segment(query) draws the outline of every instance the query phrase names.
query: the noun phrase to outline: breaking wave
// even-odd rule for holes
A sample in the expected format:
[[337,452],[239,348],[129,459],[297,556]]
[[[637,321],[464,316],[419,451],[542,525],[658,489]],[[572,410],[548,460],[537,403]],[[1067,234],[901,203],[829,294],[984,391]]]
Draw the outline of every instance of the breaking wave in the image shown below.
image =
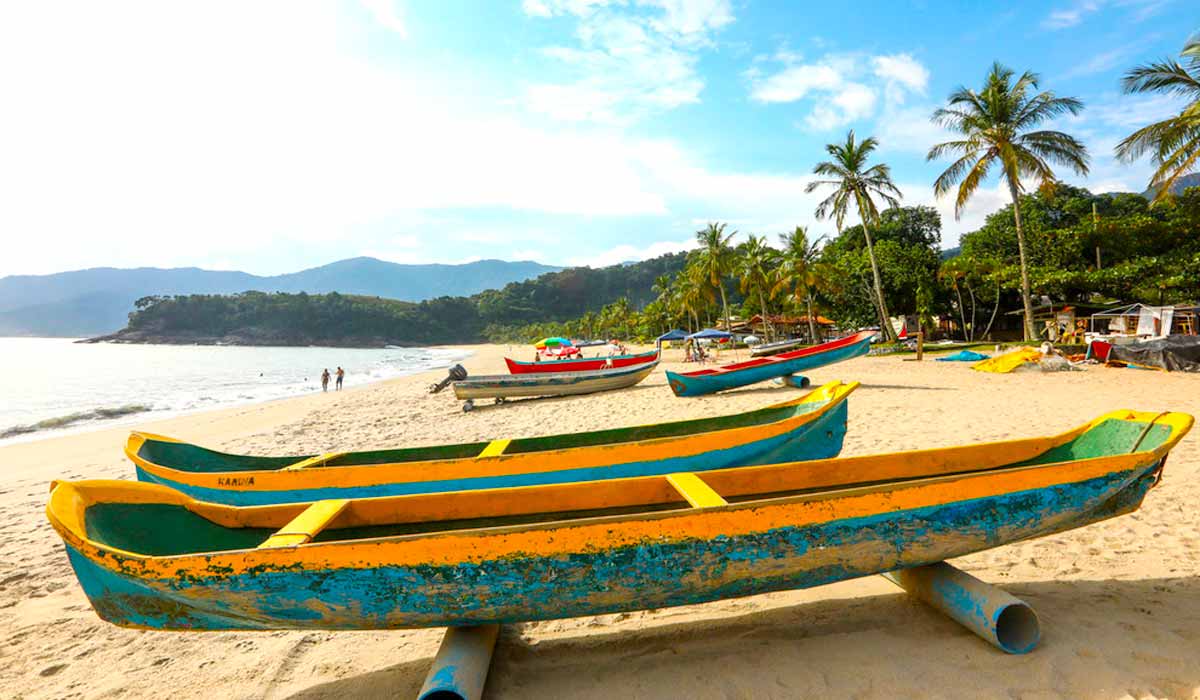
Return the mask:
[[139,404],[129,404],[124,406],[109,408],[101,408],[85,411],[76,412],[46,419],[27,425],[19,425],[0,430],[0,440],[42,431],[60,429],[91,421],[112,419],[145,412],[152,410],[150,406]]

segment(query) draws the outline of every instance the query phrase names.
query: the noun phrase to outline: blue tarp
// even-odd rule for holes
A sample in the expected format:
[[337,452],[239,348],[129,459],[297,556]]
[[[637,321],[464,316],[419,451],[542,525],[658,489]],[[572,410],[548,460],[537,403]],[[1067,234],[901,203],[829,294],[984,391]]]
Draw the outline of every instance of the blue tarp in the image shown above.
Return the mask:
[[937,361],[978,361],[988,359],[989,355],[967,350],[962,350],[958,352],[944,357],[936,358]]
[[696,339],[704,339],[708,338],[715,339],[731,338],[731,333],[710,328],[709,329],[705,329],[687,336],[687,338]]
[[657,341],[661,342],[666,341],[685,340],[688,336],[686,331],[678,329],[674,329],[658,337]]

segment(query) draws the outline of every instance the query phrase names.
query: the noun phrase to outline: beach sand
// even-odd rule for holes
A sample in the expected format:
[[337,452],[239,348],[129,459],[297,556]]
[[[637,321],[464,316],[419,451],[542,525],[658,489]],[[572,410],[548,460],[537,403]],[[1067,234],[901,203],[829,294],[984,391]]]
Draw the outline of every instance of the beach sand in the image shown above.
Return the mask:
[[[485,695],[490,698],[761,698],[765,697],[1198,698],[1200,686],[1200,431],[1194,432],[1171,454],[1162,481],[1137,513],[1062,534],[957,559],[955,564],[1029,601],[1042,619],[1043,643],[1026,657],[1005,655],[877,577],[806,590],[646,612],[515,625],[503,629]],[[173,633],[124,630],[100,621],[91,610],[43,513],[50,480],[57,478],[133,478],[121,451],[129,426],[0,447],[0,696],[29,698],[102,697],[275,698],[414,697],[442,635],[439,630],[380,632]],[[350,390],[186,416],[137,426],[225,450],[288,454],[537,435],[732,413],[795,396],[796,390],[763,384],[716,396],[680,400],[672,395],[660,370],[632,390],[581,397],[482,405],[465,415],[450,391],[428,396],[426,389],[444,370]],[[857,380],[864,384],[850,399],[850,428],[843,455],[932,447],[1060,432],[1116,408],[1200,413],[1200,376],[1096,367],[1076,373],[990,375],[971,371],[968,364],[867,357],[812,371],[812,381]],[[502,355],[528,356],[528,349],[480,346],[464,364],[473,374],[503,372]]]

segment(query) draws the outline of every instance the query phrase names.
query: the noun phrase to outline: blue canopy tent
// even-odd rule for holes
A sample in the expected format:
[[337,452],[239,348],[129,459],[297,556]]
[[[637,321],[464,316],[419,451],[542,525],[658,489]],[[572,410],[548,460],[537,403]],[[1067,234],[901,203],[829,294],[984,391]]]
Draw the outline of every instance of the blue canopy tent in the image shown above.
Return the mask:
[[685,339],[689,336],[686,331],[678,329],[674,329],[656,338],[659,344],[665,341],[676,341]]
[[707,328],[687,336],[687,338],[696,339],[727,339],[732,337],[732,334],[728,332],[710,328]]

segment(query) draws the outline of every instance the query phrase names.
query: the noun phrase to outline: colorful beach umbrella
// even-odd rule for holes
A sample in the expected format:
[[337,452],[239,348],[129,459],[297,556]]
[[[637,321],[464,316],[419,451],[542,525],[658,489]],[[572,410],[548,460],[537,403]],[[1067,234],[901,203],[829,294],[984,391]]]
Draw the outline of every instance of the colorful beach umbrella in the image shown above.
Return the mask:
[[548,337],[538,341],[535,345],[536,348],[541,349],[549,347],[568,346],[572,345],[571,341],[568,339],[560,337]]

